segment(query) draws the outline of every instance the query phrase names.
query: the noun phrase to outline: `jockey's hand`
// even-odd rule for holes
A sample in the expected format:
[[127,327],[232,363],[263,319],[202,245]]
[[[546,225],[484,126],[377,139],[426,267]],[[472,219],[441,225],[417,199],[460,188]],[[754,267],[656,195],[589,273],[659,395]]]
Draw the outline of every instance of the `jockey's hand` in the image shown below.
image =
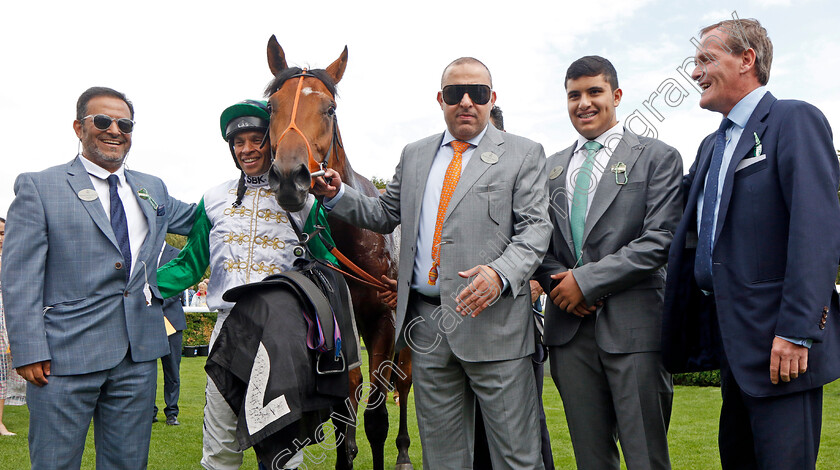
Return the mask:
[[331,168],[327,168],[324,175],[314,178],[314,183],[311,189],[312,193],[319,196],[326,196],[327,198],[331,198],[335,197],[339,190],[341,185],[341,179],[337,171]]

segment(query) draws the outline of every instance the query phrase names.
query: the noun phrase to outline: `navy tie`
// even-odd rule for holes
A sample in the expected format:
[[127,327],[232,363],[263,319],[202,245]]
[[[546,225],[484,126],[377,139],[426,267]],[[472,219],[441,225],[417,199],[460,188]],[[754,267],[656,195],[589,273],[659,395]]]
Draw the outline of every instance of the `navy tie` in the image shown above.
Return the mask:
[[721,170],[723,156],[726,144],[726,131],[733,122],[724,117],[716,133],[714,150],[707,176],[703,198],[703,205],[700,224],[698,228],[698,244],[696,253],[694,273],[697,284],[700,288],[709,292],[713,291],[712,270],[712,253],[715,216],[719,183],[719,177]]
[[110,204],[110,222],[120,249],[124,258],[126,280],[128,281],[131,271],[131,253],[129,236],[125,211],[121,200],[118,193],[118,185],[119,181],[117,176],[112,174],[107,179],[109,184]]

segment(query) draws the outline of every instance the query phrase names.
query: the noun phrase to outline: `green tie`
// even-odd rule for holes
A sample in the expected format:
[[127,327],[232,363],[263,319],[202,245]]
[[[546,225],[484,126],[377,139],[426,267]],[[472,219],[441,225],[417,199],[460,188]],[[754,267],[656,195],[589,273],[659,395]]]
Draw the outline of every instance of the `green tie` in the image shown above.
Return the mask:
[[576,261],[580,262],[585,223],[589,194],[594,191],[592,174],[592,170],[594,163],[594,157],[603,145],[594,141],[588,141],[583,145],[587,152],[584,163],[581,166],[575,178],[573,189],[573,197],[570,220],[572,235],[575,251]]

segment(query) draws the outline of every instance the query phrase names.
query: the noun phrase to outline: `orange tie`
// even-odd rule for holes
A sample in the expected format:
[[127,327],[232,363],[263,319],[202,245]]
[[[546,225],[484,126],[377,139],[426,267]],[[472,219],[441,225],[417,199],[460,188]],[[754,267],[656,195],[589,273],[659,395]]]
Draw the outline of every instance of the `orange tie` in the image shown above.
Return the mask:
[[440,249],[442,226],[448,205],[459,180],[461,171],[462,154],[470,147],[470,143],[454,140],[450,144],[454,151],[453,158],[446,171],[438,209],[433,242],[432,252],[433,264],[429,272],[429,285],[435,285],[438,277],[438,269],[440,265]]

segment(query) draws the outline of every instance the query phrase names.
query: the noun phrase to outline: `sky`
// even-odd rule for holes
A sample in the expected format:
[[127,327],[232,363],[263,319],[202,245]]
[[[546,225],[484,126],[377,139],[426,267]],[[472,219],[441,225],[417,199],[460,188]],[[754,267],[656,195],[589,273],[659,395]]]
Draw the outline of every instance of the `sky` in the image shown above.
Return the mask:
[[[837,34],[840,7],[836,2],[767,0],[721,2],[636,0],[583,2],[508,0],[395,2],[363,1],[174,1],[113,2],[73,1],[14,2],[4,6],[0,26],[0,133],[5,151],[0,159],[0,217],[5,215],[14,196],[14,179],[19,174],[70,162],[79,149],[72,127],[77,97],[89,86],[109,86],[125,93],[134,102],[136,125],[126,167],[162,177],[174,197],[196,203],[208,188],[238,175],[219,129],[219,115],[225,107],[246,98],[260,98],[271,76],[266,62],[266,43],[275,34],[291,65],[323,69],[338,58],[345,44],[349,51],[348,65],[339,86],[337,113],[348,158],[358,173],[390,180],[404,145],[445,129],[436,96],[443,67],[460,56],[475,56],[489,67],[508,131],[542,143],[548,156],[569,146],[577,136],[568,118],[563,81],[568,64],[585,55],[603,55],[615,65],[623,95],[617,117],[637,133],[648,131],[679,150],[688,170],[702,138],[716,129],[721,115],[698,108],[699,92],[678,70],[695,51],[691,41],[705,25],[734,17],[760,19],[774,44],[774,58],[768,88],[776,97],[805,100],[820,108],[834,127],[840,126],[840,89],[835,84],[840,72],[840,41]],[[669,104],[658,90],[671,91]]]

